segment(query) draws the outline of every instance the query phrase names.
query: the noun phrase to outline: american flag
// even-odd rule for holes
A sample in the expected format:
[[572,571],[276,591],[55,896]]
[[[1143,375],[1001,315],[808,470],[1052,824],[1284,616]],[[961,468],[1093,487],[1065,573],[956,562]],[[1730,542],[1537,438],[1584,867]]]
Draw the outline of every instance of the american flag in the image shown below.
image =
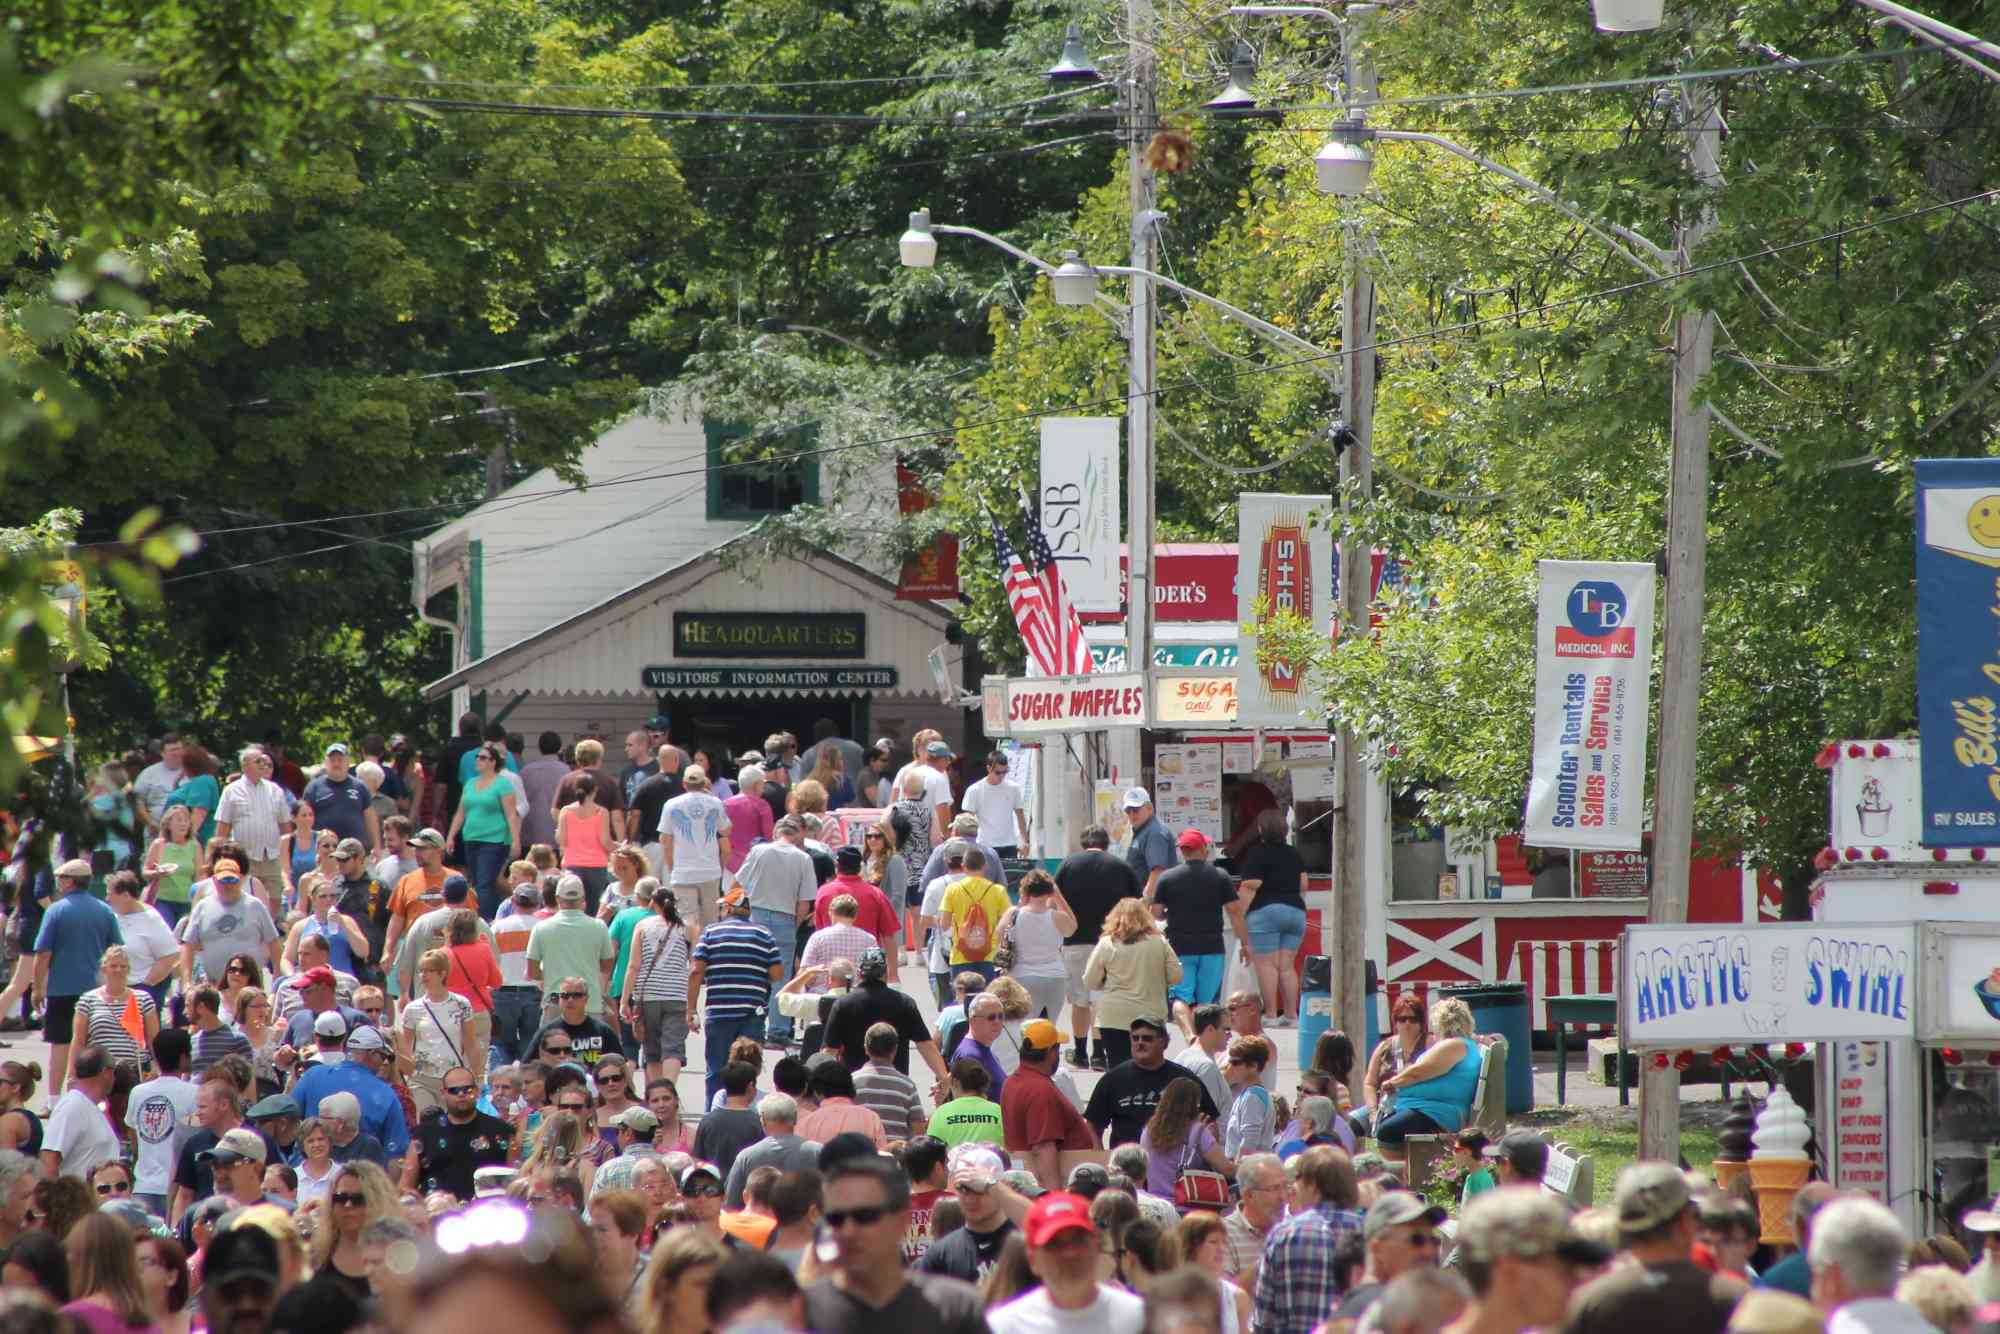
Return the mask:
[[996,521],[989,520],[1011,610],[1029,656],[1030,674],[1051,676],[1089,674],[1093,667],[1079,618],[1068,599],[1058,564],[1035,514],[1024,510],[1027,539],[1026,558],[1016,551]]

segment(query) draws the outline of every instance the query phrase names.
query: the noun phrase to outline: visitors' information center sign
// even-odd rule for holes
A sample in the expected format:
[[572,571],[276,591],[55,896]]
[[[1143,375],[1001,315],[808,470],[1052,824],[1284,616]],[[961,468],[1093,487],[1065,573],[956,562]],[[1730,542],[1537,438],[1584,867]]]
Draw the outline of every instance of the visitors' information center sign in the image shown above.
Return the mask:
[[673,650],[676,659],[697,658],[748,660],[772,659],[857,660],[866,656],[866,615],[859,613],[786,612],[782,613],[682,611],[673,615]]
[[1855,925],[1788,923],[1784,924],[1687,926],[1635,925],[1625,930],[1621,958],[1620,1023],[1630,1046],[1679,1046],[1909,1037],[1915,1034],[1917,933],[1915,924]]

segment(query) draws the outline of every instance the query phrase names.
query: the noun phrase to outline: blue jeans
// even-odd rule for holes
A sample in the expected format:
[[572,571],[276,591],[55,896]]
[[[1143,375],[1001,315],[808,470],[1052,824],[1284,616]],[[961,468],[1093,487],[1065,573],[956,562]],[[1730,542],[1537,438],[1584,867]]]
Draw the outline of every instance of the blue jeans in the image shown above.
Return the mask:
[[461,849],[465,858],[467,878],[471,881],[476,892],[481,916],[490,922],[497,912],[501,901],[499,882],[508,860],[509,845],[504,843],[474,841],[461,838]]
[[542,1004],[540,988],[535,986],[519,987],[502,986],[492,992],[492,1009],[493,1015],[491,1041],[494,1053],[488,1064],[509,1063],[519,1059],[540,1023]]
[[[783,973],[773,985],[774,992],[793,977],[796,965],[796,940],[798,920],[795,912],[754,908],[750,912],[751,921],[771,932],[776,941]],[[792,1035],[793,1022],[790,1017],[781,1015],[774,1000],[768,1012],[768,1028],[765,1035],[772,1042],[789,1042]]]
[[760,1022],[758,1014],[752,1013],[720,1019],[704,1015],[705,1089],[702,1106],[706,1108],[722,1086],[721,1069],[727,1061],[730,1047],[738,1037],[757,1035]]

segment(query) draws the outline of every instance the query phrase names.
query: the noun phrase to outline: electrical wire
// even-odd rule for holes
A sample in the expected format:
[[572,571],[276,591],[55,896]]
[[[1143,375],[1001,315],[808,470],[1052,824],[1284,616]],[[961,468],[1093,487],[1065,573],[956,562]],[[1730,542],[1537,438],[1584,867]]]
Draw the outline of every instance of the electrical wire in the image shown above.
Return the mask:
[[[1939,45],[1851,52],[1829,56],[1608,80],[1357,100],[1337,108],[1323,103],[1258,106],[1261,115],[1330,112],[1343,118],[1372,110],[1395,107],[1439,106],[1555,95],[1632,90],[1789,73],[1929,54],[1945,54],[1970,43],[1948,42]],[[586,107],[363,92],[362,99],[384,105],[419,106],[435,111],[480,114],[697,123],[866,126],[936,126],[962,130],[985,130],[968,112],[946,117],[881,116],[844,113],[713,111],[685,109]],[[1077,110],[1076,119],[1118,119],[1124,114],[1120,109]],[[1205,105],[1157,111],[1158,118],[1205,113]]]
[[[1783,254],[1999,197],[1998,188],[1844,227],[1809,237],[1698,265],[1670,274],[1637,280],[1490,317],[1480,317],[1408,335],[1383,339],[1351,349],[1358,353],[1434,340],[1440,335],[1461,333],[1498,323],[1519,324],[1523,319],[1685,280],[1744,263]],[[814,449],[795,451],[778,459],[735,460],[702,467],[630,476],[611,481],[557,488],[506,498],[520,503],[625,484],[696,476],[742,467],[768,467],[862,449],[933,440],[945,433],[999,426],[1127,403],[1139,397],[1159,395],[1193,385],[1185,379],[1143,391],[1129,392],[1020,412],[992,415],[967,422]],[[254,526],[258,529],[298,527],[337,521],[436,512],[460,507],[477,508],[484,500],[447,502]],[[1297,357],[1266,366],[1219,373],[1209,378],[1240,378],[1285,372],[1346,355],[1345,351]],[[173,582],[340,550],[379,539],[378,535],[344,544],[177,576]],[[252,529],[231,529],[198,534],[208,536]]]

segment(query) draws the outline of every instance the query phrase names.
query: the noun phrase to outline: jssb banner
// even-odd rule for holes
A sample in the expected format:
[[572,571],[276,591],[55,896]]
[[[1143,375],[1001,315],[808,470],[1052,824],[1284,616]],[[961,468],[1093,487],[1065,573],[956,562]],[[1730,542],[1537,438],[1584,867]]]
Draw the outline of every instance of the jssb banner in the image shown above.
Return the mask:
[[1922,845],[1943,848],[2000,845],[2000,459],[1917,460],[1917,544],[1918,705],[1921,740]]
[[1655,571],[1650,564],[1541,561],[1538,617],[1534,759],[1523,841],[1533,845],[1594,850],[1639,850],[1643,827]]

